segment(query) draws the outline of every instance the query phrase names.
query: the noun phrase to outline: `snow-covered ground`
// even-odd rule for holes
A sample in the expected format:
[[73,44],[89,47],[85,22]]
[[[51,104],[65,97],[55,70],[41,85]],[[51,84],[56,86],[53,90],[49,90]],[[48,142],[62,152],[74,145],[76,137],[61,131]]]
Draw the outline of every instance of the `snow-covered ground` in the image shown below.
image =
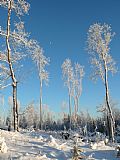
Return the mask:
[[[7,147],[7,153],[0,153],[0,160],[49,160],[71,160],[72,158],[72,151],[74,144],[73,140],[63,140],[59,134],[54,132],[52,134],[51,132],[47,133],[43,131],[33,132],[35,131],[22,131],[18,133],[16,132],[11,132],[0,130],[0,138],[1,140],[4,136],[4,142],[6,143]],[[116,158],[115,151],[115,147],[113,147],[109,145],[104,145],[103,141],[98,143],[99,144],[91,144],[80,142],[78,142],[79,147],[83,148],[84,152],[83,154],[86,158],[84,159],[88,159],[90,160],[94,159],[99,160],[119,160],[120,158]]]

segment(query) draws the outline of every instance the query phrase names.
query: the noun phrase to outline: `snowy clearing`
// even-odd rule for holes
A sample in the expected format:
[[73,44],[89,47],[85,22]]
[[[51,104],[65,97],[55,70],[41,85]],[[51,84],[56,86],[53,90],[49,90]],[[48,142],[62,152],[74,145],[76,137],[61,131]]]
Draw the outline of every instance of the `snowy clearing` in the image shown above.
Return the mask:
[[[11,132],[0,130],[0,134],[1,138],[4,137],[6,145],[7,145],[7,153],[0,153],[0,159],[3,160],[51,160],[68,160],[72,159],[72,152],[74,144],[75,143],[71,140],[66,140],[62,139],[60,135],[58,133],[54,132],[47,133],[43,131],[33,132],[35,131],[21,131],[20,133],[16,132]],[[84,159],[88,159],[105,160],[117,160],[120,158],[116,158],[115,151],[115,147],[111,147],[110,145],[104,145],[103,142],[97,144],[90,144],[82,142],[78,142],[80,148],[81,147],[84,151],[84,153],[82,153],[86,158]],[[91,145],[95,145],[96,147],[92,149]]]

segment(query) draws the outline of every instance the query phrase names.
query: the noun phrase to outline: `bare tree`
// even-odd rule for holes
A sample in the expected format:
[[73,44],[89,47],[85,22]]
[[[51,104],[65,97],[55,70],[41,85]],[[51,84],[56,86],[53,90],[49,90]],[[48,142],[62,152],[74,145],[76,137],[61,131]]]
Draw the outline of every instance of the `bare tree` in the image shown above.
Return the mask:
[[40,86],[40,129],[42,129],[42,89],[43,83],[44,81],[46,85],[48,82],[49,75],[47,71],[45,69],[46,65],[49,65],[50,59],[45,57],[43,53],[43,49],[41,48],[40,47],[37,43],[35,49],[35,50],[33,54],[32,53],[32,58],[35,63],[36,63],[38,70],[39,74]]
[[72,64],[70,59],[66,59],[63,63],[61,67],[62,67],[63,78],[65,82],[64,81],[65,87],[66,85],[68,89],[69,103],[69,107],[70,121],[70,130],[71,128],[71,118],[72,110],[71,103],[72,91],[72,87],[73,73],[73,69]]
[[108,74],[109,72],[116,73],[115,61],[114,61],[112,57],[109,53],[110,52],[110,48],[109,46],[112,39],[114,35],[114,32],[113,34],[111,28],[109,25],[105,24],[102,25],[98,23],[91,25],[88,32],[88,41],[87,39],[88,44],[88,48],[89,52],[91,55],[91,63],[93,67],[94,65],[94,72],[92,76],[93,80],[94,78],[96,81],[99,76],[102,80],[105,88],[105,97],[108,111],[109,115],[110,123],[110,128],[111,136],[109,137],[113,142],[114,140],[114,119],[112,111],[109,100],[109,93],[108,78]]
[[[1,0],[0,2],[0,6],[4,7],[6,9],[7,13],[7,18],[6,20],[7,26],[3,28],[1,26],[0,29],[0,34],[4,39],[5,37],[6,45],[4,41],[4,48],[0,53],[0,62],[1,60],[0,69],[0,87],[3,88],[12,85],[13,91],[13,108],[14,126],[14,130],[18,130],[18,114],[17,95],[17,87],[18,81],[16,77],[16,70],[17,70],[18,72],[18,68],[16,69],[16,65],[20,67],[20,63],[18,64],[22,59],[22,58],[26,57],[25,51],[25,47],[27,49],[31,47],[31,45],[32,41],[28,40],[29,36],[29,34],[25,32],[24,26],[24,22],[22,22],[20,17],[28,12],[30,5],[24,0]],[[13,14],[12,13],[13,11],[18,18],[18,22],[16,22],[14,23],[11,18]],[[11,24],[12,22],[12,26]]]

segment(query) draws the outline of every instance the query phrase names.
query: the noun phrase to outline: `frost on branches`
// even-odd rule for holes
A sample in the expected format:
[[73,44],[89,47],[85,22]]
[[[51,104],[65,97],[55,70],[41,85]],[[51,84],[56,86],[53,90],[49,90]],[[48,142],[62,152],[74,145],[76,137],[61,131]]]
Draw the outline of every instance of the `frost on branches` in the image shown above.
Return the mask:
[[49,74],[47,70],[45,69],[48,64],[49,66],[50,59],[45,57],[44,53],[43,55],[43,50],[38,44],[36,41],[31,42],[34,44],[36,44],[34,49],[35,49],[32,55],[32,58],[35,63],[37,67],[39,76],[40,84],[40,129],[42,129],[42,124],[43,120],[42,115],[42,90],[43,82],[45,82],[45,84],[48,84],[49,76]]
[[[0,2],[0,6],[5,8],[5,11],[7,11],[7,15],[6,22],[7,26],[0,27],[0,35],[2,39],[3,44],[2,45],[0,53],[0,87],[1,89],[11,85],[13,89],[13,108],[14,126],[14,130],[18,130],[18,118],[17,91],[18,78],[17,77],[18,72],[21,67],[20,63],[22,59],[26,57],[30,51],[31,45],[31,41],[29,38],[29,34],[25,32],[24,24],[25,23],[21,21],[21,16],[22,16],[28,12],[30,5],[24,0],[1,0]],[[11,18],[13,15],[13,11],[18,19],[17,22],[14,22],[14,16],[13,19]],[[11,25],[12,23],[12,27]]]
[[76,123],[77,121],[77,116],[79,105],[79,97],[81,96],[82,90],[82,80],[84,76],[84,67],[79,64],[80,63],[75,63],[75,65],[76,66],[72,67],[72,63],[70,59],[67,59],[63,62],[62,67],[63,76],[65,87],[66,85],[68,89],[69,99],[69,106],[70,122],[70,127],[71,125],[71,116],[72,112],[71,101],[72,96],[74,99],[74,109],[75,107],[74,114],[74,119]]
[[75,63],[74,73],[73,80],[72,91],[72,95],[74,99],[75,111],[74,110],[75,114],[75,120],[77,124],[77,118],[79,106],[79,97],[81,96],[82,92],[82,82],[85,72],[84,71],[84,67],[79,64],[80,63]]
[[105,91],[106,103],[109,114],[110,121],[109,138],[110,139],[113,141],[114,141],[114,118],[112,112],[112,111],[109,100],[109,94],[108,77],[108,73],[111,72],[112,74],[117,72],[115,65],[116,64],[111,55],[110,54],[110,48],[109,46],[112,39],[114,35],[114,33],[112,33],[112,30],[110,26],[106,24],[100,25],[102,24],[97,23],[92,25],[91,25],[88,31],[88,41],[87,39],[88,46],[88,50],[91,56],[91,63],[94,69],[94,72],[92,76],[91,75],[92,79],[97,80],[98,76],[99,77],[101,78],[103,82],[105,87]]
[[[16,83],[15,70],[17,70],[21,67],[18,63],[22,58],[26,57],[26,51],[30,46],[29,34],[25,32],[24,23],[23,21],[22,23],[20,16],[23,15],[25,14],[23,13],[28,13],[28,12],[30,5],[26,1],[22,0],[1,0],[0,2],[0,6],[3,7],[5,7],[7,10],[7,17],[6,21],[7,23],[7,27],[5,26],[1,27],[0,25],[0,34],[3,41],[3,46],[1,51],[0,52],[0,60],[1,64],[0,68],[2,77],[1,78],[2,80],[0,84],[1,88],[7,87],[9,85],[13,85],[12,83]],[[12,13],[13,12],[15,12],[17,17],[18,17],[18,22],[15,22],[11,21]],[[4,85],[6,82],[10,77],[12,78],[12,82],[11,84]],[[11,22],[13,25],[14,23],[13,27],[11,27]],[[11,28],[12,28],[14,29],[12,30]],[[17,69],[14,69],[15,68]],[[5,77],[7,78],[4,78]]]
[[35,48],[33,55],[32,53],[32,58],[36,65],[39,73],[39,79],[40,77],[41,81],[45,81],[47,83],[49,79],[49,75],[48,71],[45,70],[47,69],[45,69],[48,64],[49,66],[50,59],[46,57],[45,58],[44,52],[42,48],[40,46],[36,45],[36,50]]
[[30,4],[24,0],[0,0],[0,4],[3,8],[4,7],[8,9],[8,7],[10,4],[11,2],[11,10],[15,11],[17,15],[23,15],[28,13],[30,6]]
[[112,33],[111,27],[106,24],[103,25],[99,24],[96,23],[96,24],[90,26],[88,33],[88,41],[87,39],[88,46],[88,50],[91,55],[91,63],[94,67],[94,72],[92,76],[91,77],[92,79],[97,80],[98,76],[102,79],[105,84],[105,67],[107,70],[108,73],[110,71],[113,75],[117,71],[115,66],[116,64],[112,57],[109,53],[110,52],[110,48],[109,46],[112,39],[115,34],[116,33]]
[[71,92],[72,87],[73,73],[73,69],[72,64],[70,59],[66,59],[63,63],[61,67],[62,69],[63,76],[65,87],[66,85],[68,89],[69,103],[69,107],[70,121],[70,130],[71,128],[71,116],[72,112],[71,99],[71,95],[72,97]]

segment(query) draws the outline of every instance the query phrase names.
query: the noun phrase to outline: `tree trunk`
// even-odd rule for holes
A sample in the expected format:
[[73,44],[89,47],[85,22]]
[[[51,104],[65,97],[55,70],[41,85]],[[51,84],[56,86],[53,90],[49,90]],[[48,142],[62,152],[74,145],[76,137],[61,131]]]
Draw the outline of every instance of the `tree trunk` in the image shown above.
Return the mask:
[[109,90],[108,85],[108,81],[107,77],[108,79],[107,70],[106,61],[105,63],[105,67],[104,65],[105,73],[105,84],[106,98],[106,102],[109,113],[109,115],[110,123],[109,121],[110,127],[110,131],[109,132],[111,133],[108,133],[112,136],[109,136],[109,139],[113,141],[111,142],[114,142],[114,120],[111,107],[110,108],[109,95]]
[[74,120],[76,124],[76,119],[77,107],[76,100],[76,96],[74,96]]
[[16,84],[16,121],[17,127],[17,131],[19,131],[19,118],[18,109],[17,96],[17,81]]
[[76,97],[76,108],[77,106],[76,111],[76,122],[78,126],[78,113],[79,103],[79,99],[80,98]]
[[14,131],[18,130],[17,129],[17,120],[16,115],[17,117],[16,110],[16,84],[13,84],[13,111],[14,123],[13,121],[14,125]]
[[10,75],[13,83],[12,82],[13,90],[13,110],[14,124],[14,128],[15,132],[17,128],[16,125],[16,104],[17,100],[16,87],[16,83],[17,83],[13,69],[13,68],[11,60],[11,54],[10,41],[9,43],[10,37],[10,20],[11,14],[12,4],[12,0],[9,0],[8,3],[8,8],[7,23],[7,28],[6,39],[7,53],[8,62],[10,71]]
[[77,108],[76,109],[76,113],[78,114],[79,102],[78,97],[76,97],[76,104]]
[[71,131],[71,96],[69,92],[69,108],[70,120],[69,128]]
[[107,112],[106,119],[106,136],[110,137],[110,129],[111,131],[110,127],[109,116]]
[[40,78],[40,129],[42,129],[42,80]]
[[76,127],[77,124],[77,96],[74,96],[74,113],[75,111],[74,116],[74,121]]

